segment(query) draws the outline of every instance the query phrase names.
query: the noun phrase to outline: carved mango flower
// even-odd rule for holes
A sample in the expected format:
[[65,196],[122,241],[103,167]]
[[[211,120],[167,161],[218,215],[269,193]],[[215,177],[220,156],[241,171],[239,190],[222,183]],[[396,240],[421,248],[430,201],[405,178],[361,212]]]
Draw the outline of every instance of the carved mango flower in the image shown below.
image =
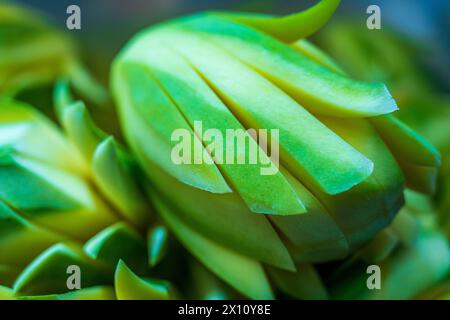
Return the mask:
[[[112,88],[127,140],[152,184],[150,189],[156,208],[163,220],[186,248],[217,275],[239,291],[252,298],[270,298],[274,296],[271,283],[297,297],[305,298],[305,283],[314,283],[314,297],[324,297],[327,293],[310,263],[323,262],[344,258],[366,243],[390,223],[404,203],[403,194],[405,185],[420,192],[433,193],[440,159],[439,152],[415,132],[395,117],[396,104],[384,84],[362,82],[351,79],[324,53],[304,39],[320,28],[334,11],[340,1],[324,0],[304,12],[284,17],[213,12],[203,13],[166,22],[142,31],[131,40],[116,59],[112,72]],[[200,121],[202,130],[214,129],[226,137],[226,130],[278,130],[278,137],[268,136],[268,141],[256,140],[268,159],[261,159],[255,164],[244,163],[237,165],[216,160],[216,155],[229,152],[225,144],[214,144],[214,138],[205,139],[196,125]],[[172,133],[180,129],[190,132],[192,144],[201,145],[209,161],[178,163],[171,160],[174,143]],[[273,138],[279,146],[279,169],[275,174],[261,175],[261,169],[271,158],[266,146],[271,144]],[[236,154],[249,155],[249,143],[234,146]]]

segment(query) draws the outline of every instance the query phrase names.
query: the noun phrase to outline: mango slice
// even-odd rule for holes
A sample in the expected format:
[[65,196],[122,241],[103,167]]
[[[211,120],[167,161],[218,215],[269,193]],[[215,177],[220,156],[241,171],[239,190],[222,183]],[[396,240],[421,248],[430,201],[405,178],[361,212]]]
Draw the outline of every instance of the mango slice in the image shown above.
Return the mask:
[[146,251],[145,241],[138,232],[123,222],[119,222],[103,230],[84,244],[83,251],[94,260],[98,260],[113,267],[121,260],[125,262],[139,273],[143,273],[147,270]]
[[312,192],[324,205],[344,232],[350,244],[350,248],[354,248],[370,239],[382,228],[387,226],[404,203],[403,194],[404,178],[398,165],[387,147],[366,119],[348,119],[325,117],[320,117],[321,121],[374,162],[374,172],[370,177],[352,189],[339,195],[331,196],[325,194],[319,190],[312,188]]
[[327,290],[318,273],[315,271],[313,266],[308,264],[297,265],[297,271],[293,272],[285,271],[273,268],[267,268],[269,275],[280,289],[283,292],[297,299],[308,300],[325,300],[329,298]]
[[182,166],[175,165],[171,158],[171,148],[175,146],[170,140],[172,133],[177,129],[183,129],[188,131],[194,140],[199,140],[168,96],[164,93],[160,86],[144,68],[116,63],[114,67],[117,76],[113,78],[113,85],[122,118],[126,118],[125,134],[130,134],[130,129],[135,133],[139,132],[138,136],[147,156],[168,172],[172,174],[185,183],[215,193],[226,193],[231,191],[216,166],[203,164],[204,165],[191,164],[192,170],[185,170],[190,165]]
[[345,257],[349,251],[349,244],[343,232],[326,209],[315,196],[310,193],[303,185],[288,172],[282,168],[283,173],[299,195],[304,200],[307,210],[307,214],[286,217],[276,216],[269,216],[274,224],[286,237],[295,248],[295,253],[292,257],[297,261],[321,262]]
[[112,270],[109,270],[106,266],[91,259],[83,253],[83,251],[77,245],[69,244],[56,244],[45,251],[41,254],[28,265],[17,278],[14,284],[14,292],[21,295],[31,295],[48,294],[63,293],[67,291],[67,281],[68,279],[67,268],[72,265],[79,266],[82,272],[81,277],[81,287],[87,287],[102,284],[107,284],[112,274]]
[[203,15],[188,18],[174,23],[174,28],[187,31],[190,36],[204,36],[209,41],[253,68],[277,85],[295,99],[303,106],[313,113],[329,116],[344,117],[363,117],[380,115],[392,112],[398,109],[395,102],[384,84],[376,83],[359,82],[331,71],[304,56],[294,49],[257,30],[235,23]]
[[171,290],[169,282],[153,279],[146,279],[138,277],[135,273],[133,273],[123,261],[119,261],[115,273],[115,280],[114,280],[116,295],[118,300],[169,300],[173,294]]
[[285,42],[292,42],[298,39],[305,38],[313,34],[323,26],[329,19],[338,7],[340,0],[321,0],[314,6],[298,13],[282,17],[277,17],[262,15],[243,13],[216,13],[219,17],[238,22],[259,30]]
[[230,250],[215,243],[186,226],[181,220],[177,219],[176,215],[167,207],[163,203],[156,201],[156,205],[160,214],[165,222],[169,225],[177,237],[188,249],[191,253],[213,272],[237,290],[249,297],[255,299],[273,299],[273,294],[261,264],[254,260]]
[[151,267],[155,267],[163,258],[167,252],[168,241],[169,237],[169,232],[165,226],[157,224],[157,225],[150,227],[147,233],[147,237],[148,259],[148,265]]
[[280,268],[290,270],[296,270],[287,250],[280,238],[266,217],[262,215],[256,215],[250,211],[242,200],[235,194],[229,194],[221,195],[209,193],[186,185],[160,170],[153,164],[146,160],[145,165],[146,172],[157,187],[151,190],[153,197],[159,197],[169,200],[176,209],[172,212],[193,230],[221,245],[236,251],[241,254]]
[[[214,152],[213,158],[226,179],[229,183],[244,200],[252,211],[261,213],[280,214],[298,214],[306,211],[288,183],[278,171],[277,164],[272,162],[261,147],[248,135],[247,142],[243,144],[236,141],[234,148],[229,147],[230,140],[235,138],[226,133],[230,130],[239,130],[244,131],[245,129],[203,80],[183,58],[169,50],[162,47],[160,43],[154,43],[158,50],[152,50],[143,57],[141,56],[136,57],[133,51],[127,54],[125,60],[138,60],[146,63],[176,104],[190,124],[191,128],[195,128],[195,121],[201,122],[202,130],[213,129],[227,139]],[[255,157],[255,163],[248,163],[251,157]],[[229,152],[234,152],[231,156],[232,163],[227,162],[230,156]],[[221,155],[220,163],[215,158]],[[273,193],[274,188],[280,191],[277,193]],[[191,168],[182,165],[187,171]],[[202,136],[202,131],[196,133]],[[270,171],[265,175],[265,170]],[[243,162],[239,162],[242,157]]]
[[[57,242],[65,240],[64,236],[48,231],[35,225],[23,218],[4,202],[0,199],[0,270],[2,265],[6,265],[19,267],[23,267],[45,249]],[[8,277],[0,272],[0,284],[4,277]]]

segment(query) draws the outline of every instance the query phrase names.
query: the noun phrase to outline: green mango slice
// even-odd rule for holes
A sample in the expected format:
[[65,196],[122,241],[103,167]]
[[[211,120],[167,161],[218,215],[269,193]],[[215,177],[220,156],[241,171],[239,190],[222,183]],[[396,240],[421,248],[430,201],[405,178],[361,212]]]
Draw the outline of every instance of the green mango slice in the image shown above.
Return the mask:
[[30,106],[20,102],[8,99],[0,100],[0,146],[9,146],[13,151],[29,158],[35,159],[53,166],[85,176],[87,173],[87,168],[86,164],[76,149],[64,138],[59,130],[54,124],[44,117]]
[[308,300],[323,300],[330,299],[326,288],[319,275],[315,270],[313,266],[308,264],[301,264],[297,266],[297,272],[291,272],[273,268],[267,268],[270,277],[281,291],[297,299]]
[[349,251],[349,246],[345,235],[324,206],[296,179],[288,172],[282,168],[283,173],[299,195],[304,200],[307,210],[306,214],[285,217],[277,216],[270,216],[270,218],[278,229],[282,232],[295,247],[295,261],[322,262],[345,257]]
[[[0,269],[8,274],[15,269],[2,269],[1,265],[6,265],[20,267],[24,267],[41,252],[55,243],[66,239],[62,236],[39,227],[24,219],[5,203],[0,198]],[[7,277],[5,274],[4,278],[1,271],[0,272],[0,281]]]
[[79,240],[86,239],[117,220],[114,214],[93,191],[87,183],[79,177],[38,162],[28,159],[15,157],[7,161],[4,159],[0,172],[0,176],[3,183],[0,186],[0,196],[19,210],[31,221],[39,225]]
[[83,102],[74,100],[70,91],[69,84],[65,81],[59,81],[54,91],[54,99],[57,113],[68,137],[82,153],[86,161],[91,164],[92,175],[97,186],[114,206],[119,210],[122,215],[136,225],[144,225],[148,224],[150,219],[149,208],[134,179],[133,174],[133,166],[131,158],[126,151],[104,132],[96,126]]
[[117,265],[118,261],[122,259],[125,262],[140,274],[144,273],[147,269],[146,248],[145,241],[139,233],[131,227],[123,222],[119,222],[103,230],[92,238],[84,245],[83,249],[88,256],[95,260],[98,260],[113,267]]
[[[229,134],[230,130],[239,130],[243,132],[245,129],[190,65],[180,56],[165,48],[160,43],[156,42],[152,45],[159,49],[146,51],[144,56],[141,51],[137,52],[129,52],[123,59],[145,63],[168,93],[186,118],[190,126],[195,129],[195,122],[201,123],[202,131],[196,134],[200,136],[209,129],[214,130],[214,134],[225,137],[217,147],[213,147],[213,160],[220,155],[219,161],[215,161],[225,178],[233,188],[244,200],[252,211],[260,213],[281,214],[296,214],[304,212],[304,208],[294,192],[272,161],[250,136],[246,137],[248,143],[239,143],[238,139]],[[234,146],[230,146],[230,142],[235,142]],[[254,157],[254,162],[250,162],[251,157]],[[273,189],[280,190],[274,194]],[[230,156],[232,163],[227,162]],[[207,142],[203,141],[207,148]]]
[[116,295],[118,300],[168,300],[173,296],[171,285],[166,281],[151,279],[146,279],[138,277],[135,273],[133,273],[123,261],[119,261],[115,273],[115,280],[114,280]]
[[[146,155],[161,167],[181,181],[207,191],[217,193],[232,192],[215,165],[202,165],[194,164],[181,166],[175,165],[171,158],[171,149],[176,145],[169,140],[173,132],[178,129],[185,129],[197,143],[201,143],[191,129],[177,108],[157,83],[146,70],[135,65],[124,64],[119,61],[113,66],[113,89],[126,135],[129,135],[131,130],[138,135],[139,147],[144,150]],[[191,170],[187,170],[190,166]]]
[[113,287],[108,286],[96,286],[83,289],[76,290],[69,292],[61,294],[50,295],[32,296],[21,296],[17,299],[24,300],[116,300],[115,292]]
[[197,233],[184,224],[176,216],[172,211],[161,202],[157,200],[155,204],[159,212],[165,223],[167,223],[176,236],[190,252],[214,273],[237,290],[249,297],[253,299],[273,299],[273,294],[268,281],[261,264],[254,260],[239,254],[217,244]]
[[149,228],[147,235],[148,260],[148,264],[150,267],[154,267],[159,264],[166,254],[168,245],[169,237],[169,232],[165,226],[157,224]]
[[244,13],[216,13],[219,17],[227,19],[250,26],[285,42],[292,42],[299,39],[308,37],[318,31],[330,18],[338,7],[340,0],[320,0],[317,4],[310,8],[301,12],[282,17]]
[[108,137],[96,147],[92,160],[92,173],[95,181],[98,187],[119,210],[122,215],[136,226],[148,225],[152,216],[152,212],[143,195],[139,189],[135,181],[136,177],[133,176],[131,164],[124,158],[112,137]]
[[171,176],[158,169],[155,165],[142,159],[138,153],[137,155],[158,192],[155,196],[160,196],[167,199],[178,209],[173,211],[177,217],[196,231],[218,243],[242,254],[283,269],[296,270],[292,260],[285,246],[265,216],[253,214],[236,194],[214,194],[194,188],[180,182]]
[[67,272],[67,268],[72,265],[78,266],[81,271],[81,288],[97,285],[108,284],[112,276],[112,269],[96,261],[91,259],[83,253],[82,249],[75,245],[71,244],[56,244],[45,251],[30,263],[17,278],[14,284],[14,290],[17,294],[24,295],[41,295],[63,293],[67,291],[67,281],[70,275]]
[[346,235],[351,249],[359,246],[372,238],[378,231],[387,226],[404,203],[403,193],[404,179],[401,171],[392,154],[374,129],[366,119],[348,119],[325,117],[320,117],[320,120],[349,143],[374,162],[374,173],[363,182],[346,192],[332,197],[325,194],[313,186],[309,186],[314,194],[327,209]]
[[372,118],[371,121],[390,149],[391,151],[398,160],[411,163],[422,166],[439,166],[441,163],[441,156],[438,150],[415,131],[393,115],[384,115],[386,116]]
[[[155,37],[165,37],[166,41],[176,44],[176,49],[182,52],[220,97],[247,128],[278,130],[279,134],[280,157],[283,165],[293,172],[302,180],[309,180],[321,187],[326,193],[337,194],[346,191],[361,182],[371,174],[373,169],[373,163],[336,135],[286,94],[266,79],[216,46],[212,45],[208,40],[195,33],[183,31],[179,28],[175,28],[166,32],[156,33]],[[330,167],[336,168],[331,172],[326,169]],[[141,41],[146,42],[145,37]]]
[[106,138],[106,135],[95,126],[86,108],[85,104],[81,101],[76,101],[62,108],[61,122],[69,138],[77,147],[88,161],[92,158],[95,149],[102,139]]
[[311,112],[327,116],[346,117],[365,117],[386,114],[398,109],[395,102],[384,84],[380,83],[371,83],[355,81],[343,75],[334,72],[306,57],[294,49],[261,32],[243,25],[204,15],[193,16],[175,22],[174,26],[189,32],[189,37],[200,35],[251,67],[278,86]]
[[299,52],[306,57],[319,64],[334,72],[342,75],[346,74],[338,64],[322,50],[311,42],[305,39],[300,39],[302,40],[297,41],[290,46],[294,49]]

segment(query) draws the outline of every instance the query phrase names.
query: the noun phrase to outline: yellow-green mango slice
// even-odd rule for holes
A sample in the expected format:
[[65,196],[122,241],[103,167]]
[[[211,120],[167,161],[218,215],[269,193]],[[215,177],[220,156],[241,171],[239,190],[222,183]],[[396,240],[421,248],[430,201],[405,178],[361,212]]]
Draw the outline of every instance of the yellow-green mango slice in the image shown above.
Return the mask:
[[[328,194],[336,194],[346,191],[364,180],[372,173],[373,163],[331,131],[300,105],[268,80],[235,58],[196,33],[183,31],[179,27],[165,32],[156,33],[155,37],[166,37],[166,41],[170,41],[193,65],[239,119],[248,128],[278,130],[279,134],[280,157],[283,164],[303,180],[309,180],[319,186]],[[335,169],[331,172],[327,169],[331,167]],[[145,37],[139,41],[146,42]]]
[[149,279],[141,278],[132,271],[129,268],[123,261],[119,261],[115,272],[114,281],[116,295],[118,300],[167,300],[172,298],[173,296],[171,285],[166,281],[154,279]]
[[180,182],[176,179],[162,171],[154,164],[142,158],[137,154],[156,189],[157,195],[170,201],[175,208],[174,214],[191,228],[206,237],[221,245],[262,262],[287,270],[296,270],[293,262],[285,246],[270,223],[264,215],[257,215],[250,211],[243,201],[235,193],[227,194],[215,194],[194,188]]
[[[304,212],[304,208],[289,184],[278,170],[278,164],[272,162],[264,151],[250,135],[246,136],[247,141],[243,143],[228,133],[232,130],[244,132],[245,128],[239,122],[232,113],[215,94],[195,70],[179,55],[164,47],[157,41],[152,44],[156,49],[145,51],[130,51],[123,57],[124,61],[138,61],[142,64],[148,65],[147,69],[152,72],[176,104],[192,128],[196,129],[195,122],[200,123],[202,132],[196,132],[200,136],[208,130],[214,130],[214,135],[219,135],[222,142],[218,147],[213,149],[214,153],[212,157],[230,185],[244,200],[252,211],[260,213],[279,214],[296,214]],[[211,142],[203,141],[206,147]],[[229,144],[233,142],[237,142],[231,148]],[[227,163],[230,156],[233,163]],[[249,162],[254,156],[254,163]],[[280,190],[274,194],[273,189]],[[214,159],[220,155],[219,161]],[[187,166],[184,170],[190,170]]]
[[[114,64],[113,71],[112,84],[124,128],[125,134],[129,136],[131,129],[136,135],[139,140],[139,148],[143,149],[146,155],[166,171],[185,183],[213,193],[227,193],[231,191],[221,174],[215,165],[195,164],[180,166],[175,164],[171,158],[171,150],[176,144],[170,140],[172,133],[178,129],[185,129],[197,143],[201,143],[177,108],[160,86],[145,69],[120,63],[120,60]],[[188,166],[192,170],[186,170]]]
[[202,35],[208,41],[213,43],[256,70],[277,85],[313,113],[329,116],[344,117],[363,117],[380,115],[392,112],[398,109],[395,102],[384,84],[380,83],[372,83],[356,81],[345,76],[331,71],[292,48],[261,32],[240,24],[227,21],[206,15],[201,14],[174,22],[174,26],[188,31],[190,35]]
[[111,281],[113,269],[109,268],[105,265],[90,258],[83,252],[81,248],[73,244],[56,244],[42,253],[27,266],[18,277],[15,282],[13,288],[16,293],[20,295],[42,295],[63,293],[68,290],[67,283],[70,274],[67,273],[68,267],[74,265],[79,267],[81,272],[81,288],[96,285],[108,284]]
[[159,201],[156,201],[156,205],[161,216],[184,246],[198,259],[213,272],[237,290],[252,299],[271,299],[274,297],[269,283],[261,264],[254,260],[219,245],[191,229],[180,220],[176,216],[166,205]]
[[86,243],[83,248],[86,254],[95,260],[98,260],[113,267],[116,266],[121,259],[140,274],[144,273],[147,269],[147,262],[145,241],[139,233],[130,226],[123,222],[119,222],[103,230],[88,241]]

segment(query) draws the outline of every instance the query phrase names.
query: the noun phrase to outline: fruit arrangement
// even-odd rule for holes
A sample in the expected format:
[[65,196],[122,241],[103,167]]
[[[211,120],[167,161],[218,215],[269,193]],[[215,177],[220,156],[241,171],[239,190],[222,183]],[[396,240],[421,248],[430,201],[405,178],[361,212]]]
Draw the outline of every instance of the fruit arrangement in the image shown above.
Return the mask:
[[[8,6],[0,7],[0,72],[0,129],[0,299],[217,299],[240,298],[263,299],[283,298],[316,299],[375,298],[406,299],[415,297],[442,298],[449,294],[446,279],[450,266],[450,250],[444,229],[445,213],[436,215],[432,196],[436,191],[441,161],[440,151],[400,119],[396,101],[383,83],[355,81],[330,57],[305,39],[323,26],[336,10],[340,0],[324,0],[302,12],[284,17],[209,11],[165,22],[142,31],[128,42],[111,65],[110,94],[117,112],[122,133],[106,132],[91,114],[102,113],[109,95],[82,66],[78,55],[59,51],[75,45],[29,11]],[[33,97],[21,102],[20,94],[42,84],[53,87],[50,117],[33,105]],[[366,286],[366,266],[375,264],[381,268],[383,289],[371,291]],[[192,144],[182,151],[180,164],[173,160],[178,141],[172,137],[181,130]],[[54,37],[65,39],[41,53],[26,49]],[[229,137],[229,132],[244,132],[241,144],[219,143],[219,137]],[[81,285],[72,291],[70,270],[81,270]],[[412,273],[423,274],[416,282],[408,281]],[[194,156],[199,149],[202,160]],[[265,135],[252,136],[257,130]]]

